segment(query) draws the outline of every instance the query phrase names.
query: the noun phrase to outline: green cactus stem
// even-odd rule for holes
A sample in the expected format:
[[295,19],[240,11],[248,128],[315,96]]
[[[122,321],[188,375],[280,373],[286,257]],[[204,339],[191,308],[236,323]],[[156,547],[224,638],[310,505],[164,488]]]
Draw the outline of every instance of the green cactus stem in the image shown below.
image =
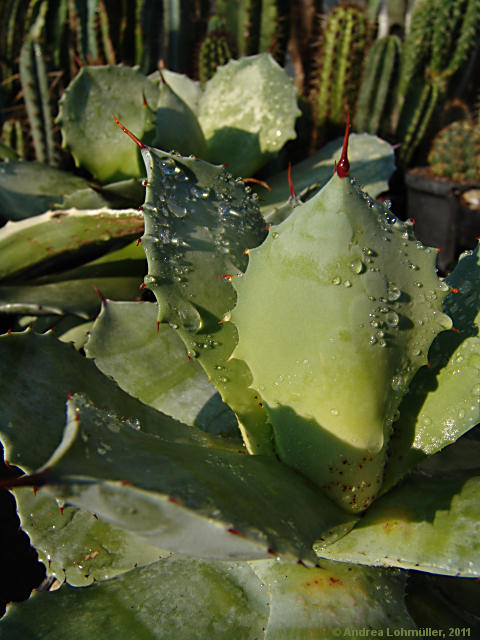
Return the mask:
[[395,219],[385,207],[372,201],[349,177],[345,141],[342,156],[331,179],[322,190],[307,202],[297,207],[285,221],[271,228],[264,244],[249,252],[249,264],[244,275],[233,280],[238,302],[230,315],[240,337],[232,356],[247,363],[253,377],[251,386],[261,394],[274,430],[275,446],[281,459],[309,477],[345,509],[356,512],[366,509],[380,489],[389,438],[398,407],[415,372],[426,363],[429,345],[439,332],[451,327],[451,319],[441,312],[441,301],[448,289],[435,275],[435,251],[418,245],[410,226]]
[[214,75],[217,68],[227,63],[232,57],[227,34],[221,30],[217,30],[207,36],[200,47],[199,56],[199,78],[201,83],[204,84]]
[[52,124],[52,116],[49,101],[48,83],[46,69],[40,45],[31,39],[27,39],[21,49],[19,65],[20,69],[20,76],[24,98],[31,129],[36,159],[40,162],[46,162],[53,166],[55,160]]
[[368,39],[366,13],[362,7],[355,5],[340,5],[330,13],[323,28],[321,54],[317,76],[314,82],[313,94],[315,95],[317,135],[317,145],[320,146],[325,141],[327,134],[327,128],[333,127],[335,132],[344,122],[347,111],[353,111],[357,96],[362,66]]
[[233,39],[236,45],[235,55],[239,57],[251,55],[258,53],[259,49],[262,5],[261,0],[240,0],[239,2],[230,0],[217,0],[216,5],[216,11],[213,20],[217,25],[219,22]]
[[400,64],[401,42],[396,35],[390,35],[376,41],[371,48],[366,58],[363,78],[359,93],[354,124],[357,131],[370,133],[385,136],[391,130],[390,115],[396,91]]
[[401,164],[405,166],[409,164],[427,132],[436,109],[447,93],[450,80],[465,63],[475,48],[480,24],[480,3],[476,0],[437,0],[433,2],[422,0],[417,4],[412,20],[412,27],[405,43],[399,91],[401,109],[398,116],[397,137],[403,141],[398,157]]
[[11,119],[4,122],[2,129],[1,138],[0,137],[2,143],[14,151],[13,156],[8,156],[14,159],[20,158],[24,156],[25,152],[24,137],[20,121]]
[[290,29],[290,3],[285,0],[263,0],[262,4],[261,27],[259,47],[259,51],[269,51],[278,63],[283,66],[285,63],[285,59],[288,45]]

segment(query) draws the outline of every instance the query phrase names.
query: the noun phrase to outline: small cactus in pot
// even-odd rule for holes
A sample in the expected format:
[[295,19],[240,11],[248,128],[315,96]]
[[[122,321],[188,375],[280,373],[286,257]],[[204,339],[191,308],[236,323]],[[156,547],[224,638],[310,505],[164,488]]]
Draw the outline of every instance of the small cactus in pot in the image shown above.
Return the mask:
[[448,178],[455,182],[468,183],[480,183],[480,128],[479,123],[471,119],[463,119],[452,123],[440,130],[433,141],[428,158],[429,165],[433,175],[440,178]]

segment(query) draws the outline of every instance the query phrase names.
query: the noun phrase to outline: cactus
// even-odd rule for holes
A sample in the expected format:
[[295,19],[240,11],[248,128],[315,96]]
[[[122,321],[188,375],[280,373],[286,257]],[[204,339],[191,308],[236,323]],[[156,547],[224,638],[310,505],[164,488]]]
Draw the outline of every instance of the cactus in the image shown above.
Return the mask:
[[468,119],[455,121],[440,131],[434,139],[428,157],[429,165],[434,176],[439,177],[446,177],[456,182],[471,182],[476,183],[480,182],[480,129],[477,123]]
[[259,47],[259,51],[269,51],[278,63],[283,66],[285,62],[289,39],[290,31],[290,17],[291,9],[290,4],[284,0],[263,0],[262,5],[261,26]]
[[217,0],[215,8],[215,14],[212,19],[213,24],[221,24],[233,39],[235,43],[235,56],[239,57],[251,55],[258,53],[259,47],[262,4],[262,0],[242,0],[239,2],[233,2],[230,0]]
[[232,56],[228,42],[228,38],[226,34],[220,30],[217,30],[207,36],[200,47],[199,56],[199,78],[202,85],[213,76],[217,68],[227,63]]
[[356,130],[377,134],[384,137],[390,133],[392,128],[390,118],[396,92],[400,65],[401,41],[397,36],[391,35],[375,41],[366,58],[363,76],[358,96],[354,125]]
[[367,17],[364,9],[358,5],[339,5],[328,16],[323,27],[321,39],[321,50],[316,77],[314,81],[313,92],[315,97],[316,111],[317,143],[318,147],[325,142],[327,130],[336,132],[343,123],[347,112],[352,112],[355,105],[360,81],[362,65],[369,39]]
[[417,3],[412,19],[411,29],[404,46],[404,57],[399,88],[401,110],[398,116],[397,137],[403,141],[399,154],[401,164],[408,165],[421,142],[424,138],[436,109],[447,93],[449,82],[473,52],[480,24],[480,3],[476,0],[436,0],[434,4],[423,0]]
[[46,73],[46,69],[40,45],[32,40],[27,40],[22,48],[20,56],[20,74],[26,107],[29,118],[33,140],[36,158],[40,162],[46,162],[51,165],[55,162],[51,112],[49,102],[48,83]]

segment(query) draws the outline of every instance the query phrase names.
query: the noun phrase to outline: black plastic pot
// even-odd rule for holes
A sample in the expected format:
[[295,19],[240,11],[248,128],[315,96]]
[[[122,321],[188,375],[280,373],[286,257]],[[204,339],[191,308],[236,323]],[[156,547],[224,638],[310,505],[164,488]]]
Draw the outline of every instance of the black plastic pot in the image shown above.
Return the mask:
[[475,185],[458,183],[433,178],[428,175],[428,169],[418,168],[408,171],[405,177],[407,192],[407,216],[415,220],[415,235],[423,244],[440,249],[438,259],[438,268],[444,274],[449,272],[462,252],[476,247],[476,239],[480,234],[480,208],[473,208],[467,205],[465,200],[462,196],[466,192],[474,191],[479,188]]

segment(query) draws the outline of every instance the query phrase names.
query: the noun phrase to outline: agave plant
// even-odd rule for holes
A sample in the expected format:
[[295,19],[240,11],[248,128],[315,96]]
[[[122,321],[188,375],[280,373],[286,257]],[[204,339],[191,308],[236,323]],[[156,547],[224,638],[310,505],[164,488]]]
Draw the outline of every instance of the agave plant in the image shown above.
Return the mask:
[[[374,165],[372,136],[353,136],[350,171],[346,139],[334,172],[329,149],[293,171],[300,189],[284,201],[278,189],[261,204],[249,185],[222,166],[153,147],[120,124],[132,149],[141,154],[146,170],[144,203],[140,209],[55,210],[6,225],[0,236],[6,265],[0,290],[4,311],[18,312],[17,330],[1,336],[1,435],[9,465],[18,467],[1,486],[14,489],[22,524],[60,589],[35,593],[26,603],[12,604],[0,625],[0,637],[35,638],[92,637],[141,638],[331,638],[373,631],[383,636],[418,633],[418,626],[451,628],[453,635],[473,636],[479,622],[470,604],[478,593],[479,562],[478,439],[472,429],[479,420],[480,343],[478,337],[479,253],[466,254],[445,282],[435,276],[435,251],[417,243],[410,224],[396,220],[388,208],[372,199],[349,175],[357,173],[374,190],[368,175]],[[450,577],[465,596],[447,607],[435,586],[412,602],[405,599],[407,578],[411,570]],[[41,271],[50,296],[32,302],[26,289],[29,275]],[[39,322],[50,317],[83,319],[72,326],[42,333]],[[145,219],[141,242],[112,250],[110,242],[138,233],[138,217]],[[77,299],[90,277],[99,291],[96,303]],[[138,298],[144,251],[148,263],[141,290],[150,289],[156,302]],[[92,236],[105,253],[91,262]],[[414,605],[422,596],[428,607],[421,615]],[[331,177],[320,190],[326,164]],[[22,330],[34,316],[35,328]]]

